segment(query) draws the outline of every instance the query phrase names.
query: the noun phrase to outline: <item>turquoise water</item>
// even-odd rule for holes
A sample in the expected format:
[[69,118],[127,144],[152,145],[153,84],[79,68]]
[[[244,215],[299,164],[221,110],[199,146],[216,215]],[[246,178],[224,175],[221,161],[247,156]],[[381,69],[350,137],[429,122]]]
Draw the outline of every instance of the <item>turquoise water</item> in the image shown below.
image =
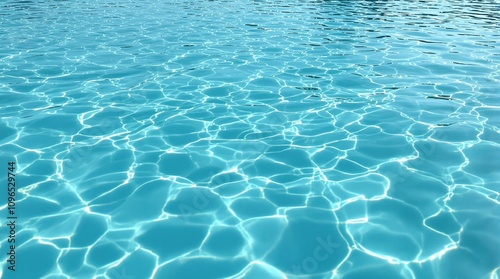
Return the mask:
[[[0,229],[2,278],[85,278],[112,279],[242,278],[255,279],[295,278],[390,279],[394,278],[493,279],[500,275],[500,58],[500,1],[247,1],[135,0],[13,1],[0,2],[0,155],[1,173]],[[16,272],[8,270],[7,163],[11,161],[16,163]]]

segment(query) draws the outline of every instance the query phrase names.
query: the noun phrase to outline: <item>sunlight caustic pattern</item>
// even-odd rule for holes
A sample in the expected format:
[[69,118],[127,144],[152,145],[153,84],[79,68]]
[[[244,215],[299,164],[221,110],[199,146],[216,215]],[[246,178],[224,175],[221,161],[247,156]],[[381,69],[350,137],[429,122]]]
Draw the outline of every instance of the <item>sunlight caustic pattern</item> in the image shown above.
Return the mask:
[[[131,0],[61,1],[47,0],[17,1],[2,1],[0,11],[0,163],[16,160],[18,188],[17,272],[7,270],[6,238],[1,238],[2,278],[85,278],[112,279],[175,278],[321,279],[396,278],[498,278],[500,263],[500,98],[499,94],[500,70],[500,1],[255,1]],[[0,191],[2,219],[6,216],[6,191]],[[1,235],[8,235],[8,228],[2,224]]]

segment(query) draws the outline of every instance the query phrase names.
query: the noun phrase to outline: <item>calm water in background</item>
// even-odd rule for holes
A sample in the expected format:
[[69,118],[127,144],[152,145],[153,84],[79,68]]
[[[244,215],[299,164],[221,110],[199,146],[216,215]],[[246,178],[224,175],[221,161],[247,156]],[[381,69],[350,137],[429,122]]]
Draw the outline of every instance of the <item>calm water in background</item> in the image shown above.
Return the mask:
[[[497,278],[500,271],[500,171],[500,58],[500,1],[158,1],[2,1],[0,8],[0,164],[5,164],[0,182],[6,186],[7,161],[17,160],[18,203],[17,272],[7,271],[6,226],[0,226],[3,278],[208,278],[364,278],[421,278],[466,279]],[[6,223],[6,190],[0,191],[2,224]]]

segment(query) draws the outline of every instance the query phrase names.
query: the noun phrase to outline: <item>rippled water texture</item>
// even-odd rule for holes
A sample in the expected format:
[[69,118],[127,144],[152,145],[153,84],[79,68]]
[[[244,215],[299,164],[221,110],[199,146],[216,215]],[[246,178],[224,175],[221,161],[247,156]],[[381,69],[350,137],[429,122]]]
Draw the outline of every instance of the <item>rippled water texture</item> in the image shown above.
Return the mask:
[[466,279],[498,278],[500,271],[500,88],[500,1],[248,1],[137,0],[7,1],[0,4],[0,165],[16,159],[18,192],[17,272],[7,271],[6,166],[1,168],[1,257],[4,278],[194,279],[231,278],[266,279],[285,278],[319,278],[366,279],[419,278]]

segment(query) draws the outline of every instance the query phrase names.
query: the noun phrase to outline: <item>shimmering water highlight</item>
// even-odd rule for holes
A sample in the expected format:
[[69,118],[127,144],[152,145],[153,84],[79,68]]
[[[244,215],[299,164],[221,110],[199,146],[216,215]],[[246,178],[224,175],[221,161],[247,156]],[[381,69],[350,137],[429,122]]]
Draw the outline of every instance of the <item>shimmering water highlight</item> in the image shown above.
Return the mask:
[[[324,1],[294,0],[290,1],[98,0],[93,1],[5,0],[0,5],[0,164],[17,161],[18,201],[17,272],[7,271],[6,238],[1,237],[2,278],[83,278],[138,279],[149,278],[348,279],[384,278],[461,279],[498,278],[500,263],[500,112],[500,61],[500,1]],[[0,192],[1,235],[5,237],[6,190]],[[6,168],[2,168],[1,185],[6,185]]]

